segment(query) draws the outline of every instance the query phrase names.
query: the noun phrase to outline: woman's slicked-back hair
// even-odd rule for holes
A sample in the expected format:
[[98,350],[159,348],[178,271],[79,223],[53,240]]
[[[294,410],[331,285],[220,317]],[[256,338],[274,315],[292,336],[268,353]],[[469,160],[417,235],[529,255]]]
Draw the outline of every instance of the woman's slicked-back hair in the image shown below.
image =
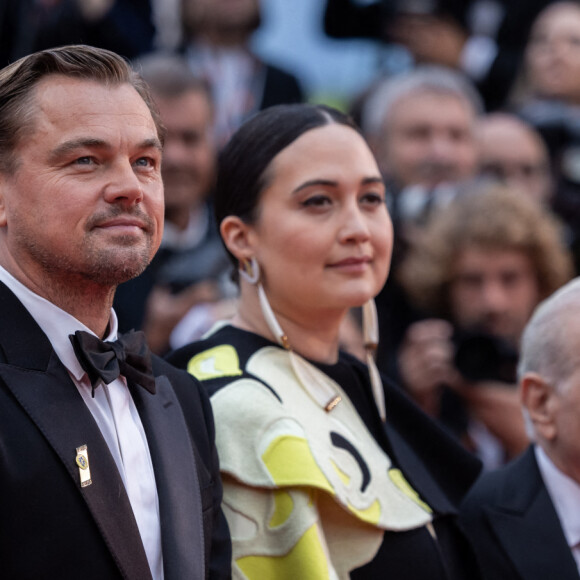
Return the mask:
[[233,136],[220,154],[215,197],[215,211],[218,225],[226,216],[234,215],[251,224],[256,218],[261,193],[268,184],[268,168],[273,159],[282,151],[307,131],[330,124],[341,124],[359,130],[349,116],[335,109],[323,105],[301,104],[273,106],[257,114],[241,126]]

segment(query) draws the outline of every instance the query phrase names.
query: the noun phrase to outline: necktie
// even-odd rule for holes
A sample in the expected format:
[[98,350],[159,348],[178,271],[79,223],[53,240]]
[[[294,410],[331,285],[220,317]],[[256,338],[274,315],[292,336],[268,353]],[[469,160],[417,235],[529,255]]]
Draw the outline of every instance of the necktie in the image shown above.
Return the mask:
[[113,342],[106,342],[87,332],[77,330],[74,335],[69,336],[76,355],[82,367],[87,373],[91,383],[94,397],[94,390],[101,378],[107,386],[120,375],[125,376],[128,381],[133,382],[143,387],[153,394],[155,393],[155,380],[152,372],[151,361],[151,354],[146,344],[143,332],[139,331],[132,331],[120,336],[118,340]]

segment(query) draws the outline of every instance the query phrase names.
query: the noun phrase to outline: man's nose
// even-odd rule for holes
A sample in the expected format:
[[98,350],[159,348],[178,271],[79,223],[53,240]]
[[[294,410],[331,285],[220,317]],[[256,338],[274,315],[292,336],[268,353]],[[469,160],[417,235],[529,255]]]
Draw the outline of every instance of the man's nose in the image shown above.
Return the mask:
[[508,293],[503,284],[499,281],[491,280],[484,283],[482,290],[482,294],[481,298],[487,309],[495,311],[502,311],[506,309],[509,302],[509,298]]
[[109,180],[104,189],[104,199],[110,203],[116,203],[122,201],[130,205],[133,205],[141,202],[143,198],[143,193],[142,184],[134,169],[133,165],[127,160],[116,164],[112,167],[108,176]]
[[453,161],[455,156],[455,146],[452,139],[446,135],[435,135],[431,140],[430,152],[433,157],[438,160],[449,161]]

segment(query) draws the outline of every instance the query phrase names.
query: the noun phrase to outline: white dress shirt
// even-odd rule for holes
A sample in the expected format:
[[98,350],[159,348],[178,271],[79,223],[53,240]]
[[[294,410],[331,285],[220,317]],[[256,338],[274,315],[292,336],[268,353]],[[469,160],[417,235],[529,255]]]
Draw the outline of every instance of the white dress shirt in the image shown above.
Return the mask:
[[[79,392],[94,418],[114,459],[126,489],[135,517],[154,580],[163,580],[163,569],[158,498],[153,468],[144,429],[124,377],[120,377],[106,386],[102,381],[95,389],[93,398],[90,380],[78,361],[68,336],[79,330],[94,333],[74,317],[30,290],[0,266],[0,279],[20,300],[47,336],[55,352],[68,371]],[[112,341],[117,340],[117,317],[112,309],[108,336],[103,340]],[[92,450],[88,449],[89,461]]]
[[539,445],[535,445],[535,454],[541,475],[560,521],[566,539],[580,572],[580,485],[557,468]]

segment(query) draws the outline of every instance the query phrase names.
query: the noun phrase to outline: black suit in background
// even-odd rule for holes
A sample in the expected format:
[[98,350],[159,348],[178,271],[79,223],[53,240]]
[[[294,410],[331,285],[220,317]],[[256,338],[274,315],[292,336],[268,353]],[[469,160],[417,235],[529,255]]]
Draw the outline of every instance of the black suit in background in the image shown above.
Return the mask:
[[[5,285],[0,283],[0,535],[0,576],[5,580],[112,580],[116,579],[147,580],[151,575],[131,506],[116,465],[93,417],[45,335],[21,303]],[[148,441],[158,490],[165,580],[229,578],[231,554],[227,526],[220,509],[221,487],[214,437],[213,419],[207,398],[191,377],[155,357],[156,395],[151,395],[139,386],[130,386]],[[88,446],[92,484],[81,489],[78,468],[75,462],[76,448],[84,444]]]
[[485,580],[579,580],[578,568],[566,540],[554,507],[542,479],[536,460],[533,447],[529,447],[520,457],[504,467],[483,475],[476,483],[465,499],[460,519],[460,523],[473,546]]

